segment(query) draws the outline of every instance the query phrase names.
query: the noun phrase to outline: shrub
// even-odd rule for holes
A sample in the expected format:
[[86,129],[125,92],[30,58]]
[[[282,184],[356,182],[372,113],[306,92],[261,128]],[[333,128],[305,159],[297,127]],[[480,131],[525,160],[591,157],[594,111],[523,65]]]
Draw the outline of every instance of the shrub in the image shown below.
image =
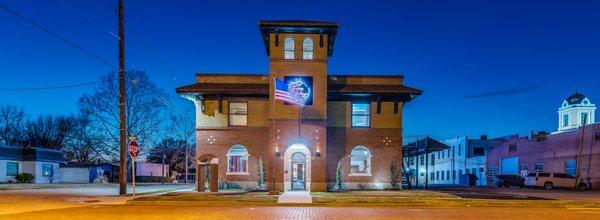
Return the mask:
[[231,189],[241,190],[242,189],[240,185],[238,183],[229,181],[225,181],[219,180],[219,188],[220,190]]
[[35,178],[32,174],[28,173],[20,173],[22,174],[17,174],[15,178],[19,183],[31,183],[33,182]]

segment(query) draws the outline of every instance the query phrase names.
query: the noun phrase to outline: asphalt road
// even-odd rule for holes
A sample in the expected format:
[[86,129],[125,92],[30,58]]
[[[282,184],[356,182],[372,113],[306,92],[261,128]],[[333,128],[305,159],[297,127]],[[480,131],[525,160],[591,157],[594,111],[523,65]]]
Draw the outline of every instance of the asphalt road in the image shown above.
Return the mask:
[[0,215],[0,219],[50,219],[54,220],[67,219],[141,219],[145,220],[160,219],[235,219],[239,220],[252,219],[534,219],[538,220],[543,219],[600,219],[600,209],[576,209],[554,208],[521,208],[517,209],[497,208],[458,208],[444,209],[428,208],[424,209],[412,208],[382,207],[298,207],[238,206],[206,206],[202,207],[186,205],[98,205],[94,206],[79,207],[22,213],[10,215]]

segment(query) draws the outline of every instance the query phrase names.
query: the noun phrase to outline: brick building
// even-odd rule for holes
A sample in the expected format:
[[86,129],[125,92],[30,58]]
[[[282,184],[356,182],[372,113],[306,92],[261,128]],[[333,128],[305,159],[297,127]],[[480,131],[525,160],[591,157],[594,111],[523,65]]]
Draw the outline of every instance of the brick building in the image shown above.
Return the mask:
[[488,151],[487,158],[488,174],[492,176],[499,174],[511,174],[524,176],[532,172],[552,172],[565,173],[575,176],[577,167],[577,162],[580,148],[581,148],[580,169],[582,182],[587,184],[591,188],[600,189],[600,124],[594,122],[595,107],[586,96],[576,93],[565,100],[559,109],[558,131],[551,134],[544,132],[533,134],[531,138],[525,137],[513,136],[499,146]]
[[[217,180],[236,183],[245,189],[262,188],[258,185],[261,160],[264,172],[265,187],[272,191],[304,190],[311,191],[324,191],[332,188],[336,178],[336,166],[341,168],[343,180],[348,188],[372,188],[381,189],[390,187],[392,163],[395,163],[399,178],[401,173],[402,113],[404,104],[421,94],[420,90],[405,86],[401,75],[392,76],[371,74],[359,75],[340,75],[328,73],[328,60],[332,55],[339,23],[312,21],[260,21],[259,26],[269,63],[269,74],[224,74],[204,73],[196,74],[196,83],[178,88],[176,92],[196,103],[196,132],[198,164],[198,190],[204,190],[207,171],[214,186]],[[294,105],[275,99],[274,79],[285,80],[289,88],[291,82],[300,83],[305,102],[304,106]],[[216,187],[209,187],[214,191]]]

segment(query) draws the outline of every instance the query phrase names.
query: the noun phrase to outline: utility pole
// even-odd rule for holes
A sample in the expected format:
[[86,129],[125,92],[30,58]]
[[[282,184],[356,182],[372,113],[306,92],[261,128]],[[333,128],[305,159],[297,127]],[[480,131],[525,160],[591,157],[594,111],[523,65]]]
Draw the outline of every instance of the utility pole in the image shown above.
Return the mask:
[[575,165],[576,167],[576,174],[575,178],[576,182],[574,187],[575,187],[576,190],[579,185],[581,176],[581,166],[580,166],[582,154],[583,143],[585,128],[587,121],[587,116],[583,118],[583,124],[581,130],[581,136],[579,142],[579,146],[577,160]]
[[165,154],[164,149],[163,147],[162,158],[162,168],[161,181],[161,185],[164,185],[165,169],[165,156],[166,158]]
[[118,0],[118,21],[119,43],[118,41],[119,49],[119,102],[120,124],[120,151],[119,186],[119,195],[125,195],[127,192],[126,183],[127,185],[126,152],[126,120],[125,113],[126,109],[125,102],[126,95],[125,94],[125,82],[126,78],[125,73],[125,63],[124,24],[124,0]]

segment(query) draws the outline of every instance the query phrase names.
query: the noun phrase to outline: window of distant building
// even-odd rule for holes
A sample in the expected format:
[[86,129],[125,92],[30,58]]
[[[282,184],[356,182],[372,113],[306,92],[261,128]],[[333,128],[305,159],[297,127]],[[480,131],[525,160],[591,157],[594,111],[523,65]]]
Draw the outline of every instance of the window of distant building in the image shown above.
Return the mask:
[[471,170],[471,174],[475,174],[476,176],[477,168],[472,168]]
[[521,165],[521,170],[528,170],[528,165],[525,163]]
[[588,117],[588,113],[586,112],[582,112],[581,115],[581,122],[582,126],[584,124],[588,124],[589,122]]
[[227,154],[228,162],[228,169],[227,175],[247,175],[248,173],[248,159],[249,155],[247,149],[242,145],[237,144],[232,146],[229,150]]
[[435,180],[435,172],[431,172],[430,175],[430,179],[431,181]]
[[293,38],[291,37],[286,37],[284,41],[284,59],[294,59],[295,47],[295,42]]
[[350,156],[350,168],[351,166],[350,173],[352,175],[361,175],[359,174],[369,175],[371,172],[370,166],[371,164],[371,156],[370,152],[367,147],[361,146],[357,146],[352,149]]
[[447,180],[450,180],[450,170],[447,170],[446,173]]
[[445,175],[444,171],[441,171],[441,179],[442,181],[445,180]]
[[565,173],[569,174],[570,175],[575,176],[576,174],[576,160],[568,160],[564,162],[565,169]]
[[435,154],[431,154],[431,165],[435,165]]
[[53,175],[53,164],[43,164],[42,167],[42,175],[45,177],[52,177]]
[[311,60],[313,59],[314,51],[313,40],[310,38],[305,38],[303,42],[303,59],[307,60]]
[[352,127],[370,127],[370,104],[368,103],[352,103]]
[[509,152],[513,152],[517,151],[517,145],[515,144],[510,144],[509,147]]
[[440,172],[438,171],[436,171],[436,176],[435,180],[438,181],[440,180]]
[[420,155],[419,158],[419,165],[425,165],[424,155]]
[[569,125],[569,116],[568,114],[564,114],[563,117],[563,127],[568,127]]
[[461,152],[462,148],[461,150],[461,144],[459,144],[458,147],[458,156],[461,156]]
[[229,123],[230,125],[239,126],[243,126],[247,125],[247,114],[248,106],[246,102],[237,103],[233,102],[229,103]]
[[18,173],[18,168],[19,164],[16,162],[6,162],[6,176],[16,176]]
[[543,164],[541,162],[537,162],[536,164],[535,162],[534,168],[535,170],[539,172],[539,171],[543,171]]
[[415,157],[409,157],[409,165],[415,165]]
[[452,170],[452,180],[455,180],[456,178],[456,170]]
[[[451,151],[449,148],[447,151],[447,157],[450,158],[451,154],[450,156]],[[453,151],[454,146],[452,149]]]

